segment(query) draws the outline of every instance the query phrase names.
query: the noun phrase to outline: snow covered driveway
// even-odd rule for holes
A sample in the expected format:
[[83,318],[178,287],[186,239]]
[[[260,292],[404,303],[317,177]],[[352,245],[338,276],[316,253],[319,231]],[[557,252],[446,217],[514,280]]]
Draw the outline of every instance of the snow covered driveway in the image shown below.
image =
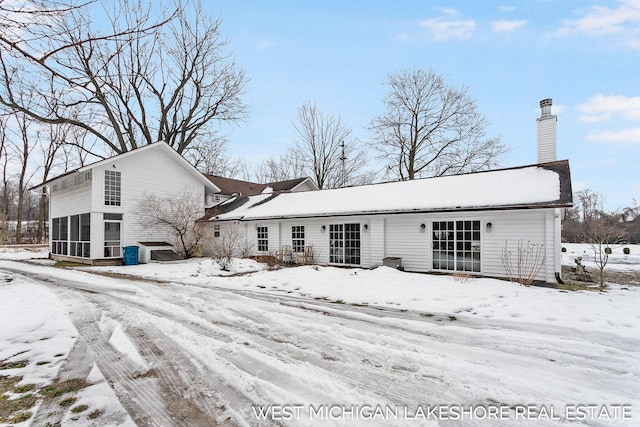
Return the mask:
[[[208,284],[192,280],[190,284],[129,280],[99,276],[83,272],[3,261],[0,268],[15,277],[10,287],[26,285],[54,293],[77,331],[77,339],[60,365],[59,376],[69,378],[104,377],[128,416],[113,411],[112,425],[203,426],[216,425],[527,425],[536,419],[544,424],[635,425],[640,418],[640,337],[637,290],[562,294],[546,289],[530,289],[496,281],[478,282],[462,290],[472,296],[456,308],[443,295],[459,292],[446,279],[435,292],[426,281],[423,285],[432,292],[405,299],[407,304],[374,304],[361,292],[370,305],[350,304],[332,298],[316,299],[300,295],[312,271],[293,269],[232,278],[209,278]],[[360,276],[373,274],[386,283],[389,301],[404,288],[393,280],[426,280],[424,275],[408,275],[380,268],[378,273],[361,271]],[[65,425],[105,425],[79,416],[76,421],[52,407],[39,409],[34,425],[50,422],[52,416]],[[342,286],[349,286],[347,270],[327,269],[326,274],[343,275]],[[287,291],[267,292],[275,280]],[[381,286],[369,275],[372,286]],[[6,289],[0,286],[0,299]]]

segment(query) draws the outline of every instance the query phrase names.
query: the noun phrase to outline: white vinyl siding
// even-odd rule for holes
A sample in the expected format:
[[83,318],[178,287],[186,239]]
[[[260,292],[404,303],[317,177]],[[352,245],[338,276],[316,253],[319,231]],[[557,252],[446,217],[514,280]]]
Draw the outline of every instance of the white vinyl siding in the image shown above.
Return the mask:
[[50,206],[50,213],[52,218],[79,214],[88,212],[92,210],[91,197],[92,192],[91,181],[84,181],[81,185],[73,186],[68,186],[63,190],[58,190],[55,194],[51,193]]
[[[173,244],[173,233],[167,229],[148,230],[141,225],[139,205],[141,200],[147,195],[154,195],[159,198],[163,198],[188,192],[195,198],[202,201],[202,211],[194,216],[194,220],[204,215],[204,186],[179,162],[173,156],[169,155],[162,149],[151,149],[139,154],[115,159],[94,169],[94,180],[92,199],[94,212],[118,213],[123,215],[122,230],[122,246],[136,245],[142,241],[165,241]],[[121,201],[120,206],[105,206],[105,184],[103,180],[96,179],[97,176],[104,177],[106,171],[118,170],[121,174]],[[104,230],[100,225],[100,244],[102,248]]]
[[[401,257],[402,263],[406,270],[424,272],[431,270],[431,244],[428,223],[429,225],[428,217],[415,214],[406,214],[386,217],[384,221],[384,256],[377,259],[372,259],[373,263],[380,265],[384,257]],[[421,232],[421,224],[425,224],[425,229]]]
[[[530,210],[487,212],[483,223],[483,239],[482,258],[484,274],[505,277],[504,267],[502,263],[502,252],[506,244],[510,248],[517,248],[518,243],[521,239],[525,243],[544,244],[547,250],[546,255],[547,261],[553,262],[553,255],[548,251],[553,249],[546,247],[545,217],[548,211],[553,212],[553,208],[549,210]],[[553,281],[553,272],[547,273],[547,268],[543,268],[538,275],[539,280]],[[492,222],[491,232],[486,232],[486,222]]]

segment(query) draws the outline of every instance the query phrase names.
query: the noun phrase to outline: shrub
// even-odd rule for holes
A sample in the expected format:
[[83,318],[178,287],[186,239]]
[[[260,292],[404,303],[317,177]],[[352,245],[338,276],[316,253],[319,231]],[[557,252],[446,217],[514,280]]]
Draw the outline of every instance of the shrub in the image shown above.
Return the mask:
[[630,253],[630,249],[629,247],[625,247],[623,248],[623,252],[625,255],[629,255]]
[[544,245],[541,243],[533,243],[529,241],[525,242],[520,239],[516,249],[510,251],[507,240],[502,251],[502,263],[507,275],[511,281],[525,286],[529,286],[534,282],[536,277],[543,266],[546,260]]
[[561,250],[562,253],[567,252],[567,251],[566,247],[562,247]]
[[609,247],[605,247],[605,252],[607,255],[611,255],[612,251],[613,250]]

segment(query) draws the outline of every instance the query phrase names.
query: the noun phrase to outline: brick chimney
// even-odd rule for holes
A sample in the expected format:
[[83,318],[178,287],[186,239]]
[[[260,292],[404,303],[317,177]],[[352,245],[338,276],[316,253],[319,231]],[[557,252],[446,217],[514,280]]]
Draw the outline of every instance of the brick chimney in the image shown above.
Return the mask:
[[538,163],[542,163],[554,161],[556,160],[556,148],[557,126],[557,116],[551,114],[552,98],[548,98],[540,101],[541,115],[537,120],[537,159]]

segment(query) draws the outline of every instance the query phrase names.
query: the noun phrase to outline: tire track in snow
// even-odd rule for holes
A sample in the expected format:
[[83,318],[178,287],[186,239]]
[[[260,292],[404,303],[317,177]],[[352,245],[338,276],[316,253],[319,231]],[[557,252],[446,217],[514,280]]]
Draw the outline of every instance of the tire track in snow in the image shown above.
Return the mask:
[[[73,378],[85,379],[95,363],[104,376],[123,406],[138,426],[169,426],[190,427],[196,425],[211,426],[218,425],[210,419],[203,423],[194,423],[173,415],[163,399],[158,388],[159,379],[152,375],[145,376],[139,366],[113,348],[109,341],[113,329],[100,330],[100,317],[103,313],[94,305],[102,303],[100,296],[107,296],[111,292],[115,293],[134,294],[130,291],[108,290],[103,294],[95,288],[78,283],[66,281],[60,284],[55,278],[15,271],[16,273],[27,277],[48,287],[64,300],[72,303],[73,308],[69,315],[78,332],[78,337],[64,364],[61,368],[61,380]],[[34,421],[35,425],[58,425],[64,415],[56,400],[38,410]]]
[[[244,373],[287,390],[296,385],[302,387],[298,394],[304,394],[302,386],[308,394],[308,382],[301,384],[292,383],[291,378],[274,368],[274,363],[263,359],[266,356],[281,363],[298,366],[302,363],[313,366],[333,380],[340,381],[350,388],[365,391],[387,403],[402,405],[417,405],[423,402],[417,390],[428,388],[430,392],[445,396],[450,395],[441,379],[417,375],[413,372],[397,367],[385,371],[379,366],[361,364],[360,370],[354,371],[349,361],[344,363],[323,355],[322,349],[302,349],[295,342],[275,336],[266,336],[258,330],[227,322],[221,322],[210,320],[208,324],[194,324],[189,318],[180,318],[179,313],[186,308],[178,303],[178,310],[160,309],[128,295],[110,295],[111,298],[129,306],[159,317],[169,318],[195,333],[215,339],[223,338],[224,343],[247,341],[258,355],[253,357],[247,352],[218,352],[216,355],[232,363]],[[223,390],[223,396],[229,400],[229,405],[245,408],[252,404],[265,403],[248,400],[243,402],[227,390]],[[362,349],[355,342],[349,351],[357,352]],[[286,310],[298,313],[300,307],[285,307]],[[386,325],[389,333],[396,333],[395,327]],[[321,316],[325,318],[322,313],[312,313],[311,316]],[[324,395],[326,401],[334,397]],[[247,313],[238,313],[241,317]],[[181,293],[188,290],[181,288]],[[317,398],[318,394],[311,392]]]
[[[521,363],[531,363],[544,368],[545,357],[538,354],[537,344],[551,345],[544,340],[551,334],[539,325],[532,326],[518,322],[502,322],[471,318],[450,324],[456,329],[443,329],[433,335],[411,324],[403,325],[399,322],[388,322],[384,317],[406,318],[434,324],[433,318],[415,319],[416,313],[398,313],[370,307],[365,310],[379,315],[364,313],[357,307],[305,300],[303,306],[297,301],[270,295],[261,296],[262,304],[250,304],[246,310],[236,305],[218,308],[213,302],[222,296],[232,294],[248,297],[239,292],[199,287],[193,290],[187,286],[178,288],[166,286],[150,294],[167,304],[167,308],[159,309],[134,292],[124,293],[108,290],[96,295],[97,301],[108,301],[170,320],[196,334],[225,343],[237,344],[245,340],[259,356],[257,365],[249,352],[218,352],[215,356],[228,361],[248,376],[254,376],[289,390],[296,386],[277,376],[279,372],[273,368],[272,360],[295,366],[306,364],[324,371],[328,377],[366,391],[372,379],[370,372],[382,371],[378,394],[384,394],[389,386],[383,382],[385,378],[395,382],[403,394],[398,397],[404,405],[407,393],[414,394],[413,398],[424,403],[420,395],[428,387],[429,395],[444,399],[440,389],[433,389],[430,384],[420,386],[420,381],[413,372],[402,373],[403,365],[397,365],[399,372],[392,372],[393,364],[373,357],[371,368],[358,366],[354,357],[343,361],[329,354],[327,359],[321,354],[332,349],[326,342],[324,346],[316,341],[309,343],[300,342],[297,335],[279,331],[276,321],[259,326],[260,320],[279,319],[284,316],[299,317],[299,328],[313,330],[313,322],[323,322],[323,316],[338,319],[336,325],[343,321],[350,327],[336,334],[343,341],[330,341],[335,345],[346,346],[341,354],[360,355],[363,350],[357,348],[359,342],[371,345],[371,340],[358,341],[358,333],[370,334],[372,329],[391,335],[395,333],[405,340],[427,340],[435,345],[445,343],[482,356],[488,356],[507,351],[510,357],[524,357]],[[495,388],[460,390],[466,383],[460,381],[460,370],[451,373],[458,382],[444,384],[456,391],[451,401],[458,402],[478,391],[480,396],[492,396]],[[576,337],[575,330],[561,326],[554,331],[562,330],[556,337],[556,341],[565,339],[581,345],[592,341],[594,345],[600,342],[606,348],[606,340],[597,340],[598,334],[584,333]],[[576,361],[582,371],[595,365],[586,360],[587,353],[564,348],[556,351],[566,356],[565,362]],[[220,311],[219,317],[223,319],[230,314],[246,318],[252,322],[221,321],[207,314],[207,309]],[[181,299],[186,293],[200,299],[208,305],[204,310],[187,301]],[[515,337],[511,332],[509,343],[500,343],[501,329],[523,332]],[[194,322],[187,314],[204,318],[210,322]],[[628,343],[615,349],[626,352],[635,343]],[[214,384],[219,375],[213,374],[205,382]],[[229,404],[240,408],[247,406],[239,400]],[[231,392],[245,395],[232,386],[227,385]],[[481,358],[471,358],[473,363],[481,363]],[[152,292],[154,287],[138,286]],[[302,316],[307,311],[316,313]],[[190,354],[181,352],[188,359]],[[247,396],[244,402],[252,402]],[[469,403],[484,403],[473,400]],[[489,337],[488,343],[481,341]],[[267,302],[277,305],[266,306]],[[455,332],[448,337],[448,331]]]
[[[101,331],[100,326],[100,320],[94,306],[80,298],[75,297],[75,308],[70,316],[79,333],[87,343],[93,357],[94,362],[103,374],[125,408],[136,423],[143,426],[164,426],[177,425],[161,399],[157,389],[156,380],[150,377],[142,377],[140,367],[125,355],[121,355],[109,342],[112,330]],[[74,298],[69,295],[68,299]]]

